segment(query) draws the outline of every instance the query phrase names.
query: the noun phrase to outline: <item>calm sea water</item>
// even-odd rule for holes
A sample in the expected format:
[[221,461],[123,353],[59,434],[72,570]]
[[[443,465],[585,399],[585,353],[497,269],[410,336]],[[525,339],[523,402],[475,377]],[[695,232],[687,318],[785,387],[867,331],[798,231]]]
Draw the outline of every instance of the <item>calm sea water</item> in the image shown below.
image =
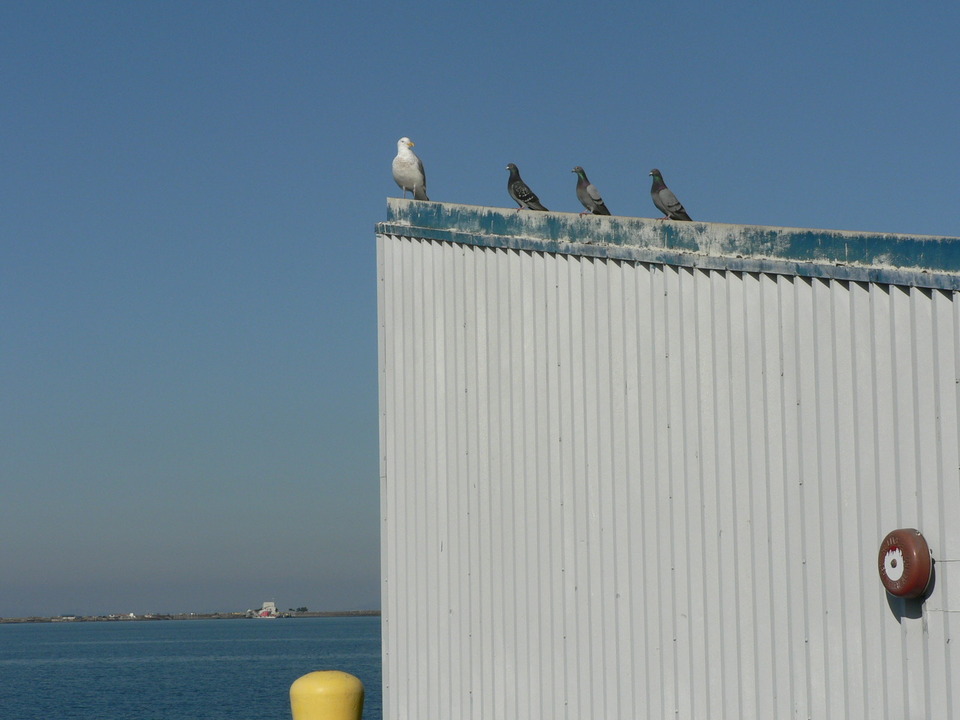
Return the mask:
[[380,619],[376,617],[298,618],[268,620],[205,620],[21,624],[0,624],[0,718],[7,720],[58,719],[117,720],[290,720],[289,687],[297,678],[315,670],[342,670],[357,676],[365,686],[364,720],[382,720]]

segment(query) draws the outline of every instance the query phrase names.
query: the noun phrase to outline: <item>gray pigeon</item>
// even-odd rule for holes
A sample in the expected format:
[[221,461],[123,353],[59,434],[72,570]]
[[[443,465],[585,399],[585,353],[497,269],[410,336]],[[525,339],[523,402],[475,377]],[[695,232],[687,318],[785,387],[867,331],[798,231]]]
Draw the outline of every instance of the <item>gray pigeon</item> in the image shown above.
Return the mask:
[[589,181],[582,167],[578,166],[571,171],[577,174],[578,178],[576,189],[577,197],[585,208],[587,212],[581,212],[580,216],[590,213],[598,215],[610,215],[609,211],[605,205],[599,192],[595,186]]
[[403,191],[403,197],[406,197],[406,191],[411,191],[415,199],[429,201],[426,191],[426,181],[424,168],[420,158],[410,149],[415,145],[408,137],[402,137],[397,144],[398,152],[392,163],[393,179]]
[[651,195],[653,202],[658,209],[664,213],[665,217],[660,219],[666,219],[690,221],[691,219],[675,195],[665,184],[659,169],[652,169],[649,174],[653,179],[651,191]]
[[547,208],[540,203],[539,199],[521,178],[517,166],[511,162],[506,168],[510,173],[507,186],[509,194],[519,205],[518,210],[525,208],[530,210],[547,211]]

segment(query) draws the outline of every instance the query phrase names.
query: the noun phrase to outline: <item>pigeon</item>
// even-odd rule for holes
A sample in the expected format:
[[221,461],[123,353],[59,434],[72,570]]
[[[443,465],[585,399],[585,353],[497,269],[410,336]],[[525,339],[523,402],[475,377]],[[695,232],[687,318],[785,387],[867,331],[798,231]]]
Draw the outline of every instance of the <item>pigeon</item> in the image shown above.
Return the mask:
[[518,211],[523,208],[540,211],[547,211],[547,208],[540,203],[539,199],[521,178],[517,166],[511,163],[505,168],[511,172],[507,184],[509,195],[519,204]]
[[426,180],[423,164],[418,156],[411,149],[415,143],[406,137],[401,137],[397,143],[398,152],[392,163],[393,179],[403,191],[404,199],[408,190],[412,192],[414,198],[418,200],[429,201],[426,191]]
[[571,171],[577,174],[578,178],[576,189],[576,193],[579,200],[586,209],[586,212],[581,212],[580,216],[590,213],[598,215],[610,215],[609,211],[605,205],[599,192],[595,186],[589,181],[582,167],[578,166]]
[[690,221],[691,219],[675,195],[665,184],[659,169],[652,169],[649,174],[653,179],[651,191],[651,196],[654,204],[665,215],[664,219],[681,220]]

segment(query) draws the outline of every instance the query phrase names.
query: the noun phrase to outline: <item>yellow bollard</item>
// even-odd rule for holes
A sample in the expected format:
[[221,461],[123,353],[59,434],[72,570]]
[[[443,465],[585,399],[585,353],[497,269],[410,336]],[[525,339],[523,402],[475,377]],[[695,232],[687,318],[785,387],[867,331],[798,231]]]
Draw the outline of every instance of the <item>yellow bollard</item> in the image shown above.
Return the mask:
[[363,683],[351,674],[340,671],[315,671],[299,678],[290,686],[290,697],[293,720],[361,720],[364,695]]

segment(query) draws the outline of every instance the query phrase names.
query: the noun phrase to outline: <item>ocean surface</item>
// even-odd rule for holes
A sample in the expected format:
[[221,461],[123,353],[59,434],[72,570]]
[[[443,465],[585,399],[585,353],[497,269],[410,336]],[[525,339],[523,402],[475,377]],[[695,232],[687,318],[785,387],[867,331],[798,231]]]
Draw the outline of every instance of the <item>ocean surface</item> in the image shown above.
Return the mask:
[[290,720],[289,686],[298,678],[314,670],[342,670],[357,676],[365,685],[364,720],[382,720],[380,617],[351,617],[347,618],[307,618],[86,622],[0,625],[0,717],[4,720],[65,719],[106,720]]

